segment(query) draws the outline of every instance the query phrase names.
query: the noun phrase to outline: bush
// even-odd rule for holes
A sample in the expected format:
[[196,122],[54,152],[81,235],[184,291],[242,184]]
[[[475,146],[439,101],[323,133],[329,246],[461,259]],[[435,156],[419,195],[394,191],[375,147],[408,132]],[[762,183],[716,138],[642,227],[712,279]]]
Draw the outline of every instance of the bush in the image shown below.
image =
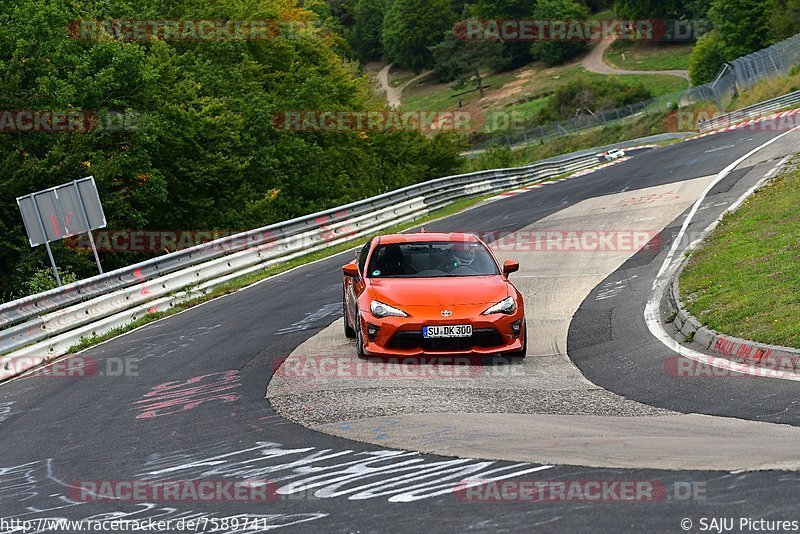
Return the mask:
[[515,166],[513,150],[506,145],[491,145],[488,149],[470,162],[472,170],[476,171],[494,169],[509,168]]
[[713,81],[726,61],[725,48],[718,35],[714,30],[700,37],[689,59],[689,74],[694,85],[699,85]]
[[[26,281],[25,286],[27,294],[35,294],[59,287],[51,268],[40,268],[35,271],[31,277]],[[67,285],[78,280],[77,274],[59,269],[59,274],[63,285]]]
[[542,110],[536,118],[536,122],[550,122],[562,120],[579,115],[596,113],[644,101],[652,97],[651,92],[640,83],[628,84],[611,78],[599,79],[592,79],[585,76],[581,76],[558,88],[549,100],[546,108]]

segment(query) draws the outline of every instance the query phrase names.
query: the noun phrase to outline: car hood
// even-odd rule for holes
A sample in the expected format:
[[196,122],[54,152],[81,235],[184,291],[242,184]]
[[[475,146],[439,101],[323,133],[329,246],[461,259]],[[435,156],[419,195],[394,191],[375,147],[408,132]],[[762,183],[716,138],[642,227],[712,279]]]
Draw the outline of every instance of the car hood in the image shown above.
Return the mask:
[[511,295],[508,282],[500,275],[493,276],[424,278],[370,278],[370,296],[374,299],[395,306],[423,306],[428,305],[437,306],[474,305],[493,304],[502,300]]

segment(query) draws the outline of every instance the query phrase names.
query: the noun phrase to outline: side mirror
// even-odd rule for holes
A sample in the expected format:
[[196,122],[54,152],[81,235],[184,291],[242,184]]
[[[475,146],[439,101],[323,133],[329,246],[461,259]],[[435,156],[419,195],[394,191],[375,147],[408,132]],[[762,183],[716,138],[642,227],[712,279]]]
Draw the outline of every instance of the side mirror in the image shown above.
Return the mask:
[[360,275],[357,265],[351,263],[346,265],[342,267],[343,275],[345,276],[354,278],[358,278]]
[[510,260],[505,260],[503,267],[503,271],[506,276],[514,272],[519,271],[520,266],[518,261]]

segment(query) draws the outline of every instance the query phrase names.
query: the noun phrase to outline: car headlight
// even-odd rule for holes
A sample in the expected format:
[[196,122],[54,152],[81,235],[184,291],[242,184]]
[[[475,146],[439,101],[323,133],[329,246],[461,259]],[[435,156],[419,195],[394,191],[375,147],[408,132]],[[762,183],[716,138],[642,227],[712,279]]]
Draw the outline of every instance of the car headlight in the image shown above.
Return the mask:
[[406,313],[401,310],[376,300],[370,302],[370,310],[373,316],[380,318],[389,316],[396,317],[409,317]]
[[509,297],[505,299],[492,306],[483,312],[482,315],[488,315],[501,313],[504,314],[513,314],[517,309],[516,303],[513,297]]

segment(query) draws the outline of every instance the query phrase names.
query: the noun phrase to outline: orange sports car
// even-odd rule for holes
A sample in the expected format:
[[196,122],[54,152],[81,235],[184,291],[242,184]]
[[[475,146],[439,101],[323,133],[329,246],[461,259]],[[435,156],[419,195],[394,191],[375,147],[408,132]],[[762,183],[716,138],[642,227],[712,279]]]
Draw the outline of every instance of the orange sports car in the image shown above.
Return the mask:
[[343,267],[343,299],[345,336],[355,338],[359,357],[376,356],[423,356],[447,354],[499,355],[521,358],[525,357],[527,337],[522,296],[508,280],[508,275],[520,269],[517,261],[506,261],[502,267],[484,243],[476,235],[420,233],[379,236],[367,243],[354,261]]

